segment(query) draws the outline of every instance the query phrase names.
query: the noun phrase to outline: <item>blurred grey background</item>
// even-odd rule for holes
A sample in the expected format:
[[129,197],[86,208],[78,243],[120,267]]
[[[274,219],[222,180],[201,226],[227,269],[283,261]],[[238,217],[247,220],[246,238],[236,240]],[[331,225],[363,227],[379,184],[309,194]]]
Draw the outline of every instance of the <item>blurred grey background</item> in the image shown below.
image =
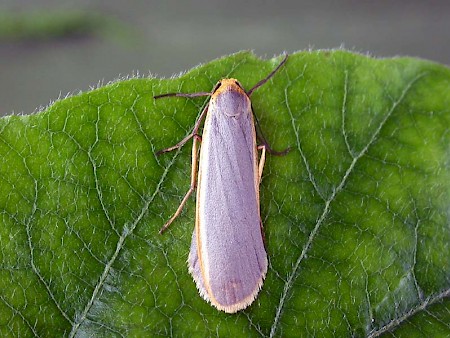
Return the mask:
[[261,57],[271,57],[284,51],[291,52],[312,48],[316,49],[345,48],[379,57],[404,56],[415,56],[450,65],[450,1],[349,1],[283,1],[201,0],[195,1],[89,0],[0,0],[0,115],[28,114],[69,93],[89,90],[90,87],[132,74],[170,76],[212,59],[241,50],[252,50]]

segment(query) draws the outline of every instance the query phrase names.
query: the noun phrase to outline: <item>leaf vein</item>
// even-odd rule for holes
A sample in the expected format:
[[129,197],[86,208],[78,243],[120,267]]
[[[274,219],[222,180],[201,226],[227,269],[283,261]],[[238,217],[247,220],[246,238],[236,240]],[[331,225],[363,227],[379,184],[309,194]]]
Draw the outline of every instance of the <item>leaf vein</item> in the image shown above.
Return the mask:
[[35,337],[40,337],[40,336],[36,330],[22,313],[12,305],[2,296],[0,296],[0,299],[13,313],[18,315],[30,330],[31,330]]
[[342,116],[341,115],[342,122],[341,120],[342,125],[341,126],[345,144],[346,144],[347,150],[351,157],[354,158],[355,156],[354,152],[351,147],[348,140],[348,136],[346,130],[345,121],[345,117],[347,110],[347,105],[348,85],[348,72],[346,69],[344,72],[344,96],[343,96],[341,112]]
[[292,123],[292,127],[296,138],[297,147],[301,156],[306,169],[308,174],[309,179],[314,188],[317,193],[322,199],[322,200],[326,201],[325,197],[319,188],[317,184],[313,173],[311,169],[308,161],[303,151],[300,137],[298,128],[296,126],[296,121],[289,104],[288,90],[292,83],[303,76],[306,69],[306,64],[303,71],[299,76],[292,80],[288,77],[289,83],[284,92],[285,96],[285,101],[288,112]]
[[450,297],[450,289],[446,289],[441,292],[437,294],[429,296],[415,307],[406,312],[405,314],[397,318],[392,319],[390,322],[376,330],[371,331],[366,338],[374,338],[393,329],[410,318],[414,315],[423,310],[426,311],[427,307],[436,303],[442,300],[447,297]]
[[25,229],[27,237],[27,242],[30,253],[30,263],[33,273],[37,276],[39,281],[44,287],[53,302],[60,312],[69,323],[73,323],[70,318],[62,308],[58,301],[56,299],[49,285],[44,278],[36,265],[35,266],[34,249],[32,244],[31,235],[32,221],[37,210],[38,196],[39,187],[38,186],[38,180],[34,176],[31,170],[28,165],[25,157],[23,156],[14,148],[8,143],[6,143],[9,148],[15,152],[18,156],[22,158],[23,163],[24,167],[27,171],[29,176],[34,182],[34,199],[32,202],[32,209],[30,215],[27,220],[25,225]]

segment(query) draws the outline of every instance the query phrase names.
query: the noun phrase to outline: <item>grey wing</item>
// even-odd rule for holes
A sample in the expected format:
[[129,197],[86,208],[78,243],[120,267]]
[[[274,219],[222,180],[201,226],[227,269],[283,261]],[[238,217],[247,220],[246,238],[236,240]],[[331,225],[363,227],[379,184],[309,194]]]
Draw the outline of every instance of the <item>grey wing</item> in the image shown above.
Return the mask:
[[[267,270],[267,258],[261,233],[258,194],[255,185],[257,172],[256,167],[256,147],[251,112],[236,118],[212,115],[207,137],[203,137],[202,150],[200,164],[198,203],[198,238],[196,242],[200,249],[203,272],[197,264],[192,264],[194,277],[198,279],[197,285],[200,291],[205,290],[212,303],[220,309],[229,312],[235,312],[246,307],[253,301],[261,286]],[[208,158],[202,157],[206,153]]]

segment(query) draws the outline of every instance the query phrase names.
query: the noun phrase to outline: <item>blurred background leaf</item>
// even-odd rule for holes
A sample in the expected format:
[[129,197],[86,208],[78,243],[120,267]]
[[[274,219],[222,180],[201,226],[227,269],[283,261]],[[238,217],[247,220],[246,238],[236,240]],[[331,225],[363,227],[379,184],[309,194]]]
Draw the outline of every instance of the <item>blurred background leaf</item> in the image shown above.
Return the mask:
[[345,48],[382,57],[389,57],[399,55],[420,57],[450,65],[450,45],[447,40],[450,29],[450,2],[445,0],[421,1],[350,1],[280,0],[275,2],[254,0],[240,1],[197,0],[186,3],[174,0],[159,1],[81,0],[2,0],[0,4],[0,36],[4,36],[10,20],[21,26],[23,40],[0,39],[0,115],[31,113],[66,94],[86,90],[102,81],[107,82],[129,74],[153,74],[169,77],[200,63],[241,50],[254,50],[257,55],[270,57],[285,50],[290,53],[300,50],[317,49]]

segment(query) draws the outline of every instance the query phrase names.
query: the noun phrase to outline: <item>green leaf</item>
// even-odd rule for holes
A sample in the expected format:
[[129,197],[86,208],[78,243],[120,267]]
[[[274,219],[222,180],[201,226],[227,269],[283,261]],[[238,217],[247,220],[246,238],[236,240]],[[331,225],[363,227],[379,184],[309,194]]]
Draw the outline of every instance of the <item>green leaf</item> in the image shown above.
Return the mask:
[[71,336],[256,336],[386,336],[407,337],[450,335],[450,69],[413,58],[375,59],[342,51],[298,52],[290,56],[283,70],[252,95],[253,106],[265,136],[274,149],[293,148],[283,157],[268,156],[261,186],[261,211],[270,266],[262,291],[250,308],[232,315],[219,312],[200,298],[186,265],[194,221],[194,198],[190,199],[183,213],[162,237],[157,232],[175,210],[190,185],[190,142],[179,151],[155,156],[156,151],[174,144],[189,133],[207,99],[168,98],[155,101],[153,95],[176,91],[187,92],[210,91],[220,78],[235,77],[248,89],[277,66],[281,58],[264,61],[247,52],[232,55],[194,69],[176,79],[129,79],[59,101],[34,116],[10,116],[0,120],[0,262],[0,335],[52,337]]

